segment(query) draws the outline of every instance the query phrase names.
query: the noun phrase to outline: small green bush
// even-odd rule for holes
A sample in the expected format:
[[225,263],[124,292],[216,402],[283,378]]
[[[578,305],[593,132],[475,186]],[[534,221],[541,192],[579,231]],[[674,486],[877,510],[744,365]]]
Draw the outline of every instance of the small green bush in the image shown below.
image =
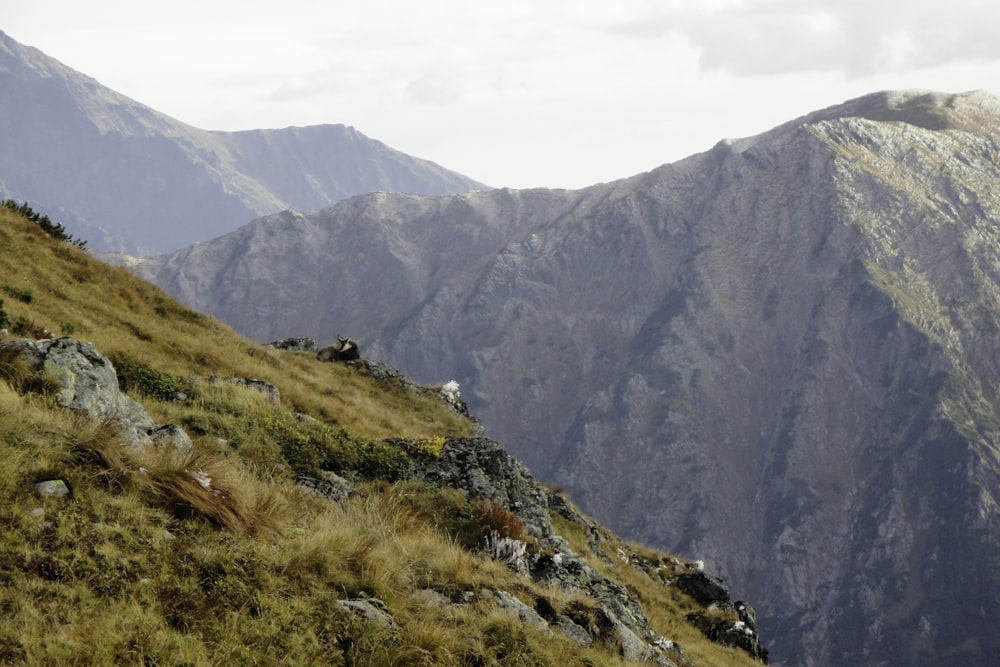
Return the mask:
[[46,328],[21,315],[11,326],[11,333],[16,336],[28,338],[41,339],[51,338],[51,334]]
[[268,429],[280,444],[282,454],[293,470],[300,474],[314,475],[322,469],[337,472],[352,471],[368,478],[395,481],[403,478],[408,466],[408,457],[404,450],[386,441],[373,440],[352,434],[342,429],[320,423],[301,423],[277,419],[268,425]]
[[34,293],[28,288],[12,289],[12,296],[18,300],[26,304],[31,304],[34,300]]
[[195,390],[194,384],[191,380],[149,367],[126,355],[112,355],[111,360],[118,377],[120,389],[125,392],[134,392],[144,396],[164,401],[170,401],[177,400],[179,396],[193,397]]

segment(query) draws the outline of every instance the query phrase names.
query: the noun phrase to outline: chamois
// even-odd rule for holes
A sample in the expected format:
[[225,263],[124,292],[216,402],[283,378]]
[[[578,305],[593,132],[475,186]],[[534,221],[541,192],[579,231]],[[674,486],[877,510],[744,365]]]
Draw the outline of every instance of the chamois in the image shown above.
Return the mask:
[[360,358],[360,350],[357,344],[350,337],[344,338],[338,336],[338,342],[319,349],[316,354],[316,358],[320,361],[326,362],[335,361],[346,361],[355,360]]

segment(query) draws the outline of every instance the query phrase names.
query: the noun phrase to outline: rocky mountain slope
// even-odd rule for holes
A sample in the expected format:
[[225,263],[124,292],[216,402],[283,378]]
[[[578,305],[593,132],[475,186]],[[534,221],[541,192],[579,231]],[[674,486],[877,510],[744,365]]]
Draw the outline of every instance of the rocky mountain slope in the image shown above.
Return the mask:
[[286,213],[266,217],[219,239],[144,263],[138,270],[196,309],[215,314],[252,338],[352,335],[368,350],[417,378],[455,377],[482,422],[542,479],[563,484],[582,507],[630,536],[707,561],[756,605],[776,662],[788,665],[987,665],[1000,650],[990,622],[1000,610],[1000,459],[1000,365],[1000,195],[1000,103],[986,92],[957,95],[903,92],[875,94],[808,115],[753,138],[721,142],[709,151],[639,176],[578,191],[506,190],[442,197],[378,194],[354,198],[309,215]]
[[383,363],[368,359],[323,364],[308,341],[266,347],[242,338],[216,320],[185,308],[126,270],[101,263],[19,207],[0,206],[0,479],[0,662],[6,664],[155,664],[452,665],[738,667],[767,662],[750,603],[732,600],[726,584],[695,563],[624,541],[578,511],[564,496],[540,484],[495,441],[481,435],[454,385],[416,385]]
[[435,164],[396,151],[348,126],[330,125],[236,132],[209,132],[178,122],[114,91],[0,32],[0,196],[30,201],[35,208],[59,219],[76,236],[88,240],[90,248],[137,252],[167,252],[228,232],[259,216],[286,209],[314,210],[349,196],[380,190],[433,194],[461,192],[481,188],[481,184]]

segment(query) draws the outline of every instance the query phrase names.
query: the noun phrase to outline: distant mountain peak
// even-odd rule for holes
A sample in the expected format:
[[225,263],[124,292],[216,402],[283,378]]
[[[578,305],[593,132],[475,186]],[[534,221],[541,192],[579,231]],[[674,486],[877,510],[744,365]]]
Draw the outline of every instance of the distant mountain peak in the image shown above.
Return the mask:
[[6,150],[0,152],[0,180],[11,197],[32,202],[35,208],[58,217],[76,236],[89,240],[91,248],[150,253],[170,251],[229,232],[257,217],[285,209],[315,210],[344,198],[376,190],[395,190],[442,195],[485,188],[482,184],[426,160],[401,153],[351,127],[336,124],[236,132],[205,131],[177,121],[119,93],[0,32],[0,141]]

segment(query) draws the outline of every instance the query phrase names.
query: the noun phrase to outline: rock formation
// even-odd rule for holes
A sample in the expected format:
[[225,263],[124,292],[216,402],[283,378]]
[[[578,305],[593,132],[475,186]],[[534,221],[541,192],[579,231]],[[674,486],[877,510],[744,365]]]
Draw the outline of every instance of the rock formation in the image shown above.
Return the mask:
[[[596,622],[582,621],[588,630],[572,619],[553,612],[548,620],[502,591],[497,592],[501,605],[514,611],[523,621],[553,628],[571,635],[582,631],[586,641],[605,641],[617,646],[626,660],[677,667],[678,662],[685,662],[679,648],[653,631],[639,601],[624,587],[598,572],[570,548],[567,542],[553,528],[549,512],[553,505],[562,507],[562,515],[597,532],[597,526],[561,502],[559,496],[548,491],[536,481],[522,464],[511,456],[497,443],[487,438],[449,438],[438,455],[414,454],[408,477],[464,491],[472,498],[487,500],[505,508],[523,521],[528,531],[539,541],[539,551],[523,566],[527,575],[563,589],[585,593],[597,603]],[[720,610],[736,611],[738,604],[746,611],[747,604],[731,602],[728,588],[721,579],[692,570],[692,566],[675,560],[654,566],[631,554],[624,554],[623,561],[668,586],[675,585],[706,609],[689,615],[689,620],[714,641],[742,649],[766,665],[769,651],[760,643],[755,624],[718,618]],[[695,582],[711,581],[710,587]]]

